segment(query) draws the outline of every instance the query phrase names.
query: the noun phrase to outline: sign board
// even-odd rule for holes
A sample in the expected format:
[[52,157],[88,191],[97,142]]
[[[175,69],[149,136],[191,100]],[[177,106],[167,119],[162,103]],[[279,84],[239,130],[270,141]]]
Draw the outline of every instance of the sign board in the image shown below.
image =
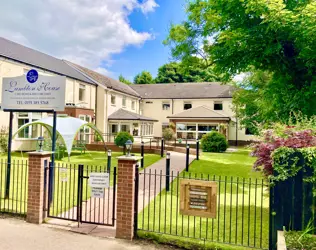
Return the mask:
[[90,187],[97,188],[109,188],[109,173],[99,173],[91,172],[89,176],[89,183]]
[[91,190],[91,197],[98,198],[104,198],[104,188],[92,187]]
[[68,172],[67,168],[60,168],[59,171],[60,178],[61,182],[67,182],[68,180]]
[[216,218],[217,196],[217,183],[208,181],[194,180],[189,179],[187,180],[181,180],[180,185],[180,213],[184,215],[188,215],[204,217],[211,218]]
[[66,76],[47,76],[39,75],[36,70],[30,70],[27,74],[22,76],[9,78],[3,78],[2,89],[2,101],[1,106],[2,109],[27,110],[45,110],[64,111],[65,103],[65,98]]

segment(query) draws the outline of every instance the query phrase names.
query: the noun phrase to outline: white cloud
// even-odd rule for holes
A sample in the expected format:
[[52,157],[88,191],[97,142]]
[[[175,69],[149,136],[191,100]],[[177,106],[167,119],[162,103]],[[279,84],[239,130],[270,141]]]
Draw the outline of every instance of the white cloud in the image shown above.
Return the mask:
[[101,66],[111,62],[111,57],[113,54],[120,53],[128,46],[140,46],[148,40],[153,39],[153,36],[148,32],[139,32],[133,29],[130,24],[128,18],[129,14],[136,9],[140,9],[145,13],[152,11],[158,6],[153,0],[148,0],[140,4],[135,0],[53,0],[17,0],[13,1],[0,1],[0,35],[6,38],[57,57],[69,60],[74,62],[105,73]]
[[154,12],[155,8],[159,7],[159,5],[154,1],[156,0],[144,0],[140,5],[141,11],[145,14],[149,13],[150,12]]

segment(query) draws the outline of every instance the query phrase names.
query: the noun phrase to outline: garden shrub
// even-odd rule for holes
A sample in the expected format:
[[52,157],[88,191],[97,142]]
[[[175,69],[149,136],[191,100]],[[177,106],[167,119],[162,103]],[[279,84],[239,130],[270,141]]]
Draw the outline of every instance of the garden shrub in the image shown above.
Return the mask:
[[0,132],[0,151],[3,152],[7,152],[8,150],[8,131],[7,127],[3,127],[5,126],[1,127]]
[[228,143],[225,136],[222,134],[218,132],[214,131],[210,132],[210,133],[203,135],[201,142],[201,146],[203,151],[206,152],[225,152],[228,147]]
[[128,140],[132,140],[130,141],[134,142],[134,138],[133,137],[130,133],[126,132],[119,132],[116,136],[114,141],[117,146],[122,147],[123,147],[123,151],[124,153],[126,152],[126,148],[125,144]]
[[165,128],[163,131],[163,136],[164,140],[173,140],[175,137],[174,130],[171,128]]

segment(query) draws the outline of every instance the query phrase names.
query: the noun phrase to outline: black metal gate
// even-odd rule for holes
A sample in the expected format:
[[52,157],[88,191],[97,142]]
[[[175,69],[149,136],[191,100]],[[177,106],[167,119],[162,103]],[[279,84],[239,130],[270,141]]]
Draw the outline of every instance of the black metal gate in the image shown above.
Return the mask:
[[[47,211],[48,217],[78,222],[110,226],[115,226],[115,220],[116,188],[116,166],[113,171],[107,172],[106,166],[89,166],[69,164],[56,164],[56,167],[49,166],[49,178],[47,190],[48,192]],[[99,188],[97,196],[89,184],[90,175],[94,173],[109,173],[109,188]]]

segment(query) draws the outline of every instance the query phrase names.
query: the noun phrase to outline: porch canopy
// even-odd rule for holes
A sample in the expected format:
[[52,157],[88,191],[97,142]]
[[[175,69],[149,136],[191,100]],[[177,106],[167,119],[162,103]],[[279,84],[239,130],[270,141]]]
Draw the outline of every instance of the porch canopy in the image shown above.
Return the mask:
[[[86,126],[92,128],[98,134],[99,134],[105,144],[105,142],[101,132],[97,128],[94,124],[86,122],[86,121],[76,118],[66,116],[68,117],[57,117],[56,125],[56,129],[57,133],[62,139],[64,142],[68,155],[69,156],[70,156],[72,149],[73,145],[73,141],[74,141],[80,129]],[[13,136],[13,137],[28,126],[35,125],[39,124],[46,128],[50,135],[51,136],[52,136],[53,124],[53,117],[47,117],[42,119],[28,123],[20,127],[17,131]]]
[[216,130],[224,134],[228,138],[229,133],[228,132],[229,126],[229,122],[233,119],[226,114],[222,111],[218,111],[211,108],[207,106],[198,106],[167,117],[170,121],[174,123],[176,127],[176,132],[177,138],[188,139],[200,139],[203,135],[212,131]]
[[134,121],[145,121],[154,122],[158,122],[158,120],[144,116],[143,116],[139,114],[122,109],[120,109],[110,115],[108,118],[109,121],[113,120],[117,120]]

